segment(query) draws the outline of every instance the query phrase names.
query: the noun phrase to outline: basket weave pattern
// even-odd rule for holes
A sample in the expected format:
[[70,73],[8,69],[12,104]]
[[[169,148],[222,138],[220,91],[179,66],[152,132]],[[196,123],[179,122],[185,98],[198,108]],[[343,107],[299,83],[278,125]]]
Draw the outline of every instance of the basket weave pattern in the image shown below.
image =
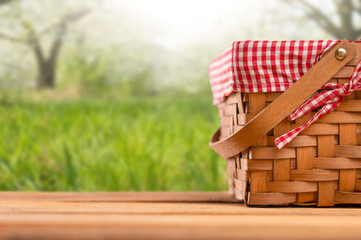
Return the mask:
[[[279,151],[274,144],[275,138],[307,122],[316,111],[307,114],[293,122],[285,119],[263,137],[256,143],[236,157],[227,159],[228,181],[230,192],[240,199],[244,200],[249,205],[305,205],[332,206],[336,204],[361,204],[361,152],[361,91],[355,91],[334,111],[320,119],[305,130],[283,149]],[[223,139],[235,132],[278,97],[283,92],[274,92],[272,93],[233,93],[223,102],[218,104],[219,116],[221,120],[220,139]],[[328,82],[342,84],[348,81],[354,67],[347,66]]]

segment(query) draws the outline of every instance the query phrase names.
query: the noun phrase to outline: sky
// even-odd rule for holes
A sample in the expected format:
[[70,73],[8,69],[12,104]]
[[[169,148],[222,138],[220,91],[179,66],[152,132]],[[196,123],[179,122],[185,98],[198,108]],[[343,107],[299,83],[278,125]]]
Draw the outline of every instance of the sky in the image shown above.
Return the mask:
[[[154,0],[150,1],[140,0],[125,1],[121,0],[109,0],[104,2],[104,8],[115,13],[119,13],[118,17],[123,18],[125,13],[130,19],[134,18],[143,24],[147,30],[152,29],[157,32],[154,39],[164,46],[172,49],[199,41],[214,40],[232,32],[237,32],[237,28],[249,26],[249,24],[254,25],[259,22],[265,7],[265,1],[259,0],[247,1],[243,0],[184,0],[180,1],[160,0]],[[239,29],[238,33],[244,33],[243,29]]]
[[[158,82],[169,83],[178,82],[183,83],[188,81],[195,82],[199,80],[206,82],[204,78],[207,74],[209,62],[217,57],[230,47],[234,41],[243,40],[267,39],[271,40],[310,39],[328,39],[321,35],[322,31],[310,31],[309,24],[303,28],[297,29],[289,18],[297,16],[297,8],[283,15],[282,11],[288,8],[278,0],[150,0],[103,0],[103,4],[96,22],[91,24],[94,28],[90,29],[90,34],[98,34],[102,40],[102,46],[117,44],[131,51],[135,55],[147,55],[153,66],[153,72]],[[157,46],[159,51],[152,49],[153,46]]]
[[[64,11],[74,5],[74,9],[88,5],[98,10],[94,11],[81,21],[73,25],[68,35],[73,41],[67,41],[68,46],[72,47],[77,44],[77,39],[83,38],[91,51],[87,50],[87,56],[96,55],[97,50],[111,53],[127,59],[134,59],[140,56],[152,64],[153,70],[158,81],[166,82],[175,81],[181,82],[197,80],[206,75],[209,62],[221,54],[232,45],[232,42],[240,40],[270,40],[329,39],[328,35],[311,23],[309,19],[302,19],[303,12],[298,9],[291,9],[279,0],[81,0],[66,0]],[[41,14],[44,10],[36,4],[30,4],[31,10],[41,29],[49,25],[48,21],[58,19],[55,13],[59,10],[53,7],[53,0],[42,1],[47,4],[48,9],[45,14]],[[12,53],[13,49],[10,45],[4,49],[0,50],[4,56],[9,55],[15,57],[12,62],[7,57],[6,62],[16,63],[18,58]],[[29,63],[32,59],[31,52],[27,51]],[[127,68],[126,64],[119,64],[120,69]],[[135,68],[139,68],[138,63],[133,60]],[[324,0],[325,3],[332,3],[331,0]],[[22,66],[34,66],[29,64],[22,64]],[[295,24],[298,20],[302,24]],[[19,47],[14,45],[18,52]],[[22,72],[27,73],[27,68]],[[326,4],[326,10],[330,4]],[[9,28],[12,32],[15,28]]]

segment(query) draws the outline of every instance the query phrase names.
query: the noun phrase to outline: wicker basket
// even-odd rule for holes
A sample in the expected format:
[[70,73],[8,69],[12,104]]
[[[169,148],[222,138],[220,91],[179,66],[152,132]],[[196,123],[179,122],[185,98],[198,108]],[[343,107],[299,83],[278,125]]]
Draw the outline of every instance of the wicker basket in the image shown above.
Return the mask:
[[[305,123],[316,112],[311,112],[293,122],[285,118],[250,146],[237,155],[225,158],[227,162],[229,190],[237,199],[244,200],[249,205],[305,205],[332,206],[336,204],[361,204],[361,146],[361,91],[354,91],[343,103],[332,112],[320,119],[305,130],[284,148],[278,151],[274,143],[275,138]],[[247,123],[284,93],[282,92],[273,92],[271,93],[232,93],[222,103],[218,104],[219,115],[221,122],[219,133],[214,136],[221,142],[242,129]],[[359,43],[355,48],[358,54],[327,81],[334,83],[342,84],[348,81],[356,65],[361,59]],[[321,72],[326,71],[323,65],[313,67]]]

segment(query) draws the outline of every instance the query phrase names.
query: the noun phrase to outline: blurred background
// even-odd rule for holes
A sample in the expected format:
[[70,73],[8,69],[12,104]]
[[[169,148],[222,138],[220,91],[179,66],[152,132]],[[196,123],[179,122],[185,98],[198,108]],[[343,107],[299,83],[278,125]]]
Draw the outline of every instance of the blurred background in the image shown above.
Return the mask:
[[150,1],[142,0],[0,0],[0,190],[83,191],[124,191],[163,190],[168,191],[227,190],[227,178],[225,162],[208,147],[208,140],[219,125],[216,108],[212,104],[212,97],[208,81],[208,64],[238,40],[264,40],[341,39],[357,40],[361,35],[361,1],[343,0],[304,1],[300,0],[254,0],[250,1],[230,0],[154,0]]

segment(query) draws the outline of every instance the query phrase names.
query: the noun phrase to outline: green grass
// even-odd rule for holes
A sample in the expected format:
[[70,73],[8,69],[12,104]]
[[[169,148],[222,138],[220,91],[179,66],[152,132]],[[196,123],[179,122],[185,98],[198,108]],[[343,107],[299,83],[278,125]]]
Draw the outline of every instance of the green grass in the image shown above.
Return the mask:
[[209,138],[219,124],[216,111],[208,97],[187,96],[183,97],[174,96],[172,97],[136,98],[123,100],[109,99],[80,99],[67,102],[58,102],[50,101],[44,102],[14,101],[0,105],[0,134],[1,138],[0,159],[0,190],[80,191],[120,191],[165,190],[180,191],[203,190],[223,190],[227,188],[227,182],[225,162],[207,146]]

